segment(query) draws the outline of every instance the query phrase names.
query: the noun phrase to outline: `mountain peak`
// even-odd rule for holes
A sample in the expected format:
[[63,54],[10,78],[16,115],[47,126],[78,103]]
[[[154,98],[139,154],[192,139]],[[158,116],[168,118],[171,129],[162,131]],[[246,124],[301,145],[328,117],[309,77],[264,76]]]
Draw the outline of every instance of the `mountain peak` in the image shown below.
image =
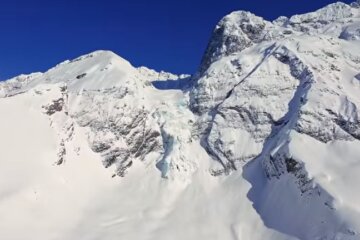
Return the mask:
[[[218,60],[222,57],[238,53],[249,47],[261,42],[290,38],[296,35],[306,34],[310,35],[317,34],[325,34],[335,37],[339,37],[344,29],[351,24],[355,24],[355,31],[351,31],[350,36],[346,35],[348,39],[352,38],[356,39],[358,34],[356,30],[360,19],[360,11],[351,6],[341,2],[337,2],[326,6],[314,12],[296,15],[289,18],[282,16],[271,22],[265,20],[247,11],[236,11],[229,14],[222,19],[216,26],[213,32],[201,62],[199,69],[198,75],[202,76],[208,67],[214,62]],[[357,35],[353,37],[353,34]]]
[[341,20],[345,18],[348,18],[353,16],[352,7],[342,2],[337,2],[328,5],[314,12],[292,16],[290,19],[291,24],[292,23],[306,23],[319,21],[328,22],[332,21]]
[[262,18],[246,11],[235,11],[224,17],[216,26],[213,33],[202,60],[200,70],[201,75],[209,66],[213,62],[224,56],[226,56],[236,52],[239,52],[257,42],[262,41],[267,31],[267,28],[270,23]]
[[[134,67],[127,61],[109,51],[97,51],[62,63],[44,73],[25,75],[0,83],[0,234],[4,239],[25,239],[31,235],[33,239],[119,239],[200,239],[303,240],[325,239],[360,240],[360,195],[356,189],[360,179],[360,21],[359,9],[339,2],[312,13],[297,15],[291,18],[281,17],[271,23],[246,11],[233,12],[223,18],[216,26],[202,63],[200,74],[189,81],[189,76],[155,71],[146,67]],[[34,216],[42,217],[35,221]]]
[[54,84],[61,83],[67,85],[68,91],[79,92],[83,90],[96,90],[122,86],[135,87],[143,84],[147,81],[160,80],[174,80],[180,78],[187,78],[189,75],[182,75],[180,76],[166,72],[160,72],[144,67],[134,68],[128,61],[111,51],[99,50],[81,56],[74,59],[61,62],[54,67],[43,73],[37,73],[26,75],[21,75],[0,83],[0,92],[1,96],[6,96],[29,90],[41,84]]

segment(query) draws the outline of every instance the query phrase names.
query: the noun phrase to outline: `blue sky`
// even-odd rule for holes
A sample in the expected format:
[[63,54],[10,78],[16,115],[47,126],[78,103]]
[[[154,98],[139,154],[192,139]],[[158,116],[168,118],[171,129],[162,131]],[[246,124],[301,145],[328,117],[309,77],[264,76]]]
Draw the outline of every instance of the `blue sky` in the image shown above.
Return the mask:
[[0,4],[0,79],[3,80],[19,74],[45,70],[66,59],[71,59],[98,49],[111,50],[128,60],[135,66],[144,65],[157,70],[164,70],[176,73],[193,73],[197,68],[215,24],[225,15],[234,10],[248,10],[271,21],[281,15],[290,16],[294,14],[311,11],[335,1],[321,0],[186,0],[173,1],[155,0],[94,0],[3,0]]

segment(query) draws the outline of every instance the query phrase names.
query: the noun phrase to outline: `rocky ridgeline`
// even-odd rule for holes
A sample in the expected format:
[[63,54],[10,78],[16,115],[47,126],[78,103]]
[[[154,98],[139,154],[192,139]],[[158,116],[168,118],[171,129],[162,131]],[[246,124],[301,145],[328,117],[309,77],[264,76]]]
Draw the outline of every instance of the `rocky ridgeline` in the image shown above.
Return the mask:
[[[223,181],[229,175],[240,169],[243,178],[249,182],[251,187],[247,196],[267,227],[279,223],[277,216],[273,222],[263,211],[262,204],[273,199],[255,199],[265,193],[271,197],[266,185],[291,197],[296,196],[298,211],[321,208],[327,219],[337,219],[325,224],[321,216],[306,212],[312,222],[332,230],[339,225],[333,197],[316,182],[308,172],[303,160],[292,151],[295,135],[310,139],[327,147],[336,141],[355,142],[360,140],[360,98],[358,92],[360,88],[360,1],[349,5],[342,3],[331,4],[315,12],[291,17],[280,17],[272,22],[244,11],[233,12],[222,19],[215,28],[197,73],[192,77],[151,70],[145,67],[136,68],[120,57],[109,51],[98,51],[60,64],[46,72],[20,76],[0,83],[0,98],[16,98],[28,93],[36,102],[41,100],[40,113],[48,119],[58,138],[56,165],[66,164],[75,154],[80,155],[81,148],[88,148],[101,159],[103,166],[112,170],[112,176],[124,177],[138,161],[158,169],[159,177],[178,180],[180,184],[191,183],[194,173],[202,173],[225,177],[212,180]],[[281,205],[283,215],[280,220],[293,221],[293,209]],[[340,225],[346,237],[357,234],[345,225]],[[335,229],[333,233],[320,239],[334,239]],[[319,234],[310,226],[309,236]],[[306,227],[307,221],[298,224]],[[262,179],[251,179],[255,176]],[[83,139],[88,143],[85,147]]]
[[[263,154],[267,139],[272,138],[284,128],[298,131],[324,142],[343,139],[348,140],[358,139],[359,126],[357,102],[353,99],[349,99],[346,91],[341,85],[341,71],[358,65],[358,59],[349,52],[340,52],[332,50],[341,48],[342,40],[357,40],[360,25],[359,12],[356,3],[349,5],[342,3],[336,3],[312,13],[294,16],[290,18],[281,17],[273,22],[269,22],[248,12],[240,11],[232,13],[222,19],[216,26],[196,77],[196,82],[191,91],[191,109],[201,117],[198,124],[205,148],[209,154],[223,165],[223,170],[215,171],[216,173],[227,172],[232,169],[237,169],[235,162],[246,162]],[[281,156],[279,166],[271,166],[275,160],[266,160],[265,168],[268,176],[276,176],[287,171],[286,157]],[[336,102],[336,110],[333,102],[308,102],[304,88],[312,95],[325,95]],[[254,147],[250,149],[237,149],[244,138]],[[312,48],[312,42],[324,43],[321,50]],[[337,84],[329,85],[322,78],[322,74]],[[247,57],[254,52],[260,52],[254,61]],[[307,55],[313,58],[314,62],[302,61]],[[294,115],[294,120],[289,127],[289,115]],[[238,137],[229,137],[230,132]],[[315,110],[312,104],[317,104]],[[349,65],[343,66],[346,61]]]
[[[64,62],[46,72],[19,76],[13,79],[0,83],[0,97],[12,97],[34,88],[38,95],[46,93],[35,88],[40,84],[56,84],[57,93],[43,106],[44,112],[64,135],[59,144],[59,164],[64,162],[68,139],[76,127],[88,128],[89,143],[92,150],[101,155],[105,167],[115,166],[115,173],[122,177],[135,159],[144,160],[151,153],[159,154],[159,160],[167,152],[161,123],[153,116],[155,110],[146,102],[152,99],[144,99],[145,92],[157,86],[164,90],[169,89],[186,87],[185,94],[190,94],[190,108],[198,117],[197,121],[189,126],[194,140],[199,139],[211,158],[220,163],[221,168],[211,170],[214,175],[231,172],[254,158],[262,157],[267,175],[278,177],[292,169],[300,169],[301,161],[288,156],[286,144],[280,147],[276,145],[270,147],[266,144],[273,138],[289,141],[287,131],[293,130],[310,136],[325,143],[335,140],[360,140],[358,99],[350,96],[342,81],[344,69],[357,69],[353,77],[354,84],[360,84],[360,57],[355,53],[340,50],[342,46],[359,38],[359,2],[349,5],[342,3],[331,4],[313,13],[297,15],[290,18],[280,17],[271,23],[248,12],[238,11],[225,16],[216,26],[197,73],[192,79],[193,85],[177,80],[189,78],[185,75],[179,76],[164,72],[159,73],[144,67],[134,68],[128,63],[111,52],[100,51],[85,55],[74,60]],[[332,100],[322,102],[319,97]],[[313,43],[318,43],[320,47],[313,47]],[[278,149],[277,153],[270,154],[274,149]],[[152,86],[154,81],[159,81],[157,85]],[[58,115],[63,116],[60,121]]]
[[[121,90],[106,93],[106,98],[101,97],[95,101],[96,97],[104,96],[101,92],[89,93],[83,93],[81,104],[85,107],[80,111],[74,112],[73,115],[80,127],[90,127],[89,142],[92,150],[102,155],[104,167],[116,166],[116,174],[120,176],[124,176],[126,169],[130,167],[135,159],[139,159],[143,161],[148,153],[158,152],[162,152],[162,141],[159,127],[155,121],[150,115],[148,110],[141,106],[128,106],[125,101],[121,101]],[[111,107],[108,106],[110,101]]]

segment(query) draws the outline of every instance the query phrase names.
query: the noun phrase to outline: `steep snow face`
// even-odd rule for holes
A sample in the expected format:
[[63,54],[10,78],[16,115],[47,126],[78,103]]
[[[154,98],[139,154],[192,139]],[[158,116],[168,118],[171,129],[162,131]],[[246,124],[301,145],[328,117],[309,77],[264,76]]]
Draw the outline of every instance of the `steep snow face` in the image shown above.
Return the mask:
[[315,35],[324,34],[336,37],[342,36],[342,38],[351,39],[355,40],[358,35],[357,26],[359,26],[359,19],[360,11],[356,2],[350,6],[344,3],[338,2],[327,6],[315,12],[292,16],[291,18],[281,17],[272,22],[267,21],[251,13],[243,11],[236,11],[224,17],[216,26],[201,63],[198,73],[201,77],[212,63],[220,59],[221,57],[228,56],[241,51],[255,44],[265,41],[283,39],[290,35],[317,34]]
[[[303,239],[358,239],[360,217],[356,196],[347,195],[346,192],[353,192],[356,177],[343,177],[356,170],[360,160],[357,154],[359,141],[359,108],[360,104],[358,75],[360,71],[360,45],[357,28],[360,26],[359,9],[342,3],[335,3],[313,13],[293,16],[289,19],[282,17],[271,23],[252,16],[257,21],[251,21],[253,25],[265,27],[257,28],[257,36],[262,36],[261,41],[227,41],[228,35],[225,30],[219,38],[217,26],[204,58],[195,86],[190,93],[192,110],[199,115],[197,126],[202,145],[218,164],[213,166],[212,175],[219,175],[243,168],[243,177],[251,183],[252,187],[248,195],[266,225],[287,234]],[[223,19],[219,24],[225,29],[235,29],[232,25],[242,26],[242,21],[249,22],[242,12],[234,12]],[[245,33],[238,31],[231,31],[232,39],[243,38]],[[284,200],[279,200],[279,195],[284,196]]]
[[26,76],[21,76],[2,83],[1,88],[2,96],[6,98],[31,91],[38,95],[43,95],[49,91],[55,93],[43,103],[43,113],[49,116],[52,126],[59,131],[60,138],[57,165],[67,160],[67,148],[71,146],[70,142],[76,126],[88,129],[88,141],[92,150],[103,157],[103,163],[105,167],[115,166],[114,173],[121,176],[125,174],[126,169],[132,165],[135,158],[144,161],[149,154],[151,159],[159,158],[163,149],[162,140],[160,132],[161,124],[153,115],[158,111],[163,100],[156,97],[156,91],[152,86],[151,81],[175,81],[186,80],[188,76],[178,76],[163,72],[158,73],[143,67],[136,69],[127,61],[108,51],[98,51],[70,61],[65,61],[43,74],[39,73]]
[[130,63],[110,51],[98,51],[58,65],[46,72],[20,76],[0,83],[0,181],[0,239],[25,239],[30,235],[37,239],[232,239],[273,240],[360,239],[360,196],[356,190],[360,159],[360,94],[360,47],[359,36],[360,10],[358,2],[351,5],[335,2],[313,13],[279,18],[271,23],[248,12],[240,11],[232,13],[221,20],[215,29],[198,72],[193,77],[162,72],[158,73],[145,67],[134,68]]
[[325,7],[314,12],[299,15],[295,15],[290,18],[290,22],[292,23],[296,23],[300,24],[302,23],[319,22],[327,22],[332,21],[343,20],[344,18],[348,18],[353,16],[353,14],[352,7],[346,4],[341,2],[337,2],[329,5]]
[[[130,66],[122,59],[109,52],[96,52],[73,61],[67,61],[45,73],[16,78],[2,84],[3,96],[0,100],[0,110],[3,114],[0,123],[0,150],[1,154],[0,169],[0,239],[23,239],[29,236],[38,239],[116,239],[120,237],[127,239],[231,239],[235,237],[261,239],[268,237],[276,239],[295,239],[277,231],[266,228],[246,197],[250,184],[242,179],[239,173],[230,177],[213,178],[208,171],[212,162],[193,134],[193,126],[197,117],[188,109],[188,94],[177,87],[186,86],[186,74],[179,77],[165,72],[157,73],[144,67],[136,69]],[[95,78],[100,78],[104,85],[96,85]],[[116,174],[125,178],[112,177]]]

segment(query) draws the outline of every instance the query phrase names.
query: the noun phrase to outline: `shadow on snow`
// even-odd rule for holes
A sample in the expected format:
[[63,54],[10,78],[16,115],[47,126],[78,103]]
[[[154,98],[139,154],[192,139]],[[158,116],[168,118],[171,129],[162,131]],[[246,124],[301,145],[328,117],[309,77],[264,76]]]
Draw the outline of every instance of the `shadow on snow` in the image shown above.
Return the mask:
[[186,77],[188,78],[183,78],[176,80],[158,80],[152,81],[152,85],[157,89],[162,90],[181,90],[185,88],[189,85],[191,81],[191,77]]

